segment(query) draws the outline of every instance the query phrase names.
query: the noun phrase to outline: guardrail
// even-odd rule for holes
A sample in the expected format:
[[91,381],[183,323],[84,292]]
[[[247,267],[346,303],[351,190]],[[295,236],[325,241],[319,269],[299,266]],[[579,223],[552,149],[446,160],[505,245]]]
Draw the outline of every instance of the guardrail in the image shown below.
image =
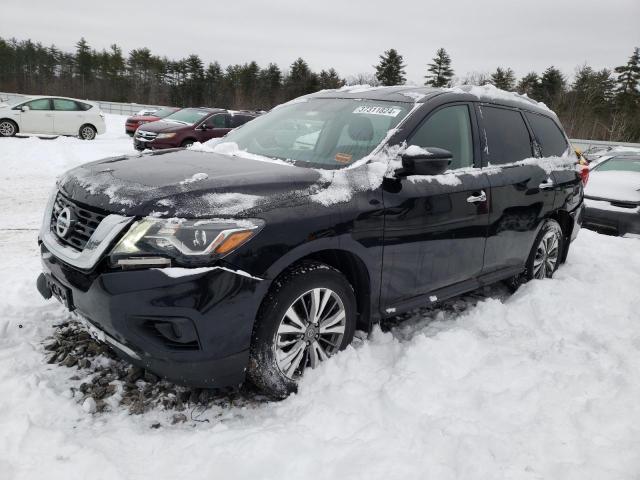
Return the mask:
[[571,143],[576,148],[578,148],[582,151],[586,151],[593,147],[599,147],[603,148],[608,147],[615,147],[619,146],[636,148],[640,149],[640,143],[619,142],[603,141],[594,140],[576,139],[570,139]]
[[[144,109],[158,109],[164,107],[159,105],[155,105],[132,103],[125,103],[102,101],[97,101],[88,99],[86,100],[97,104],[102,111],[106,113],[129,115],[133,115]],[[0,92],[0,102],[6,102],[19,101],[29,96],[30,95],[12,93]]]

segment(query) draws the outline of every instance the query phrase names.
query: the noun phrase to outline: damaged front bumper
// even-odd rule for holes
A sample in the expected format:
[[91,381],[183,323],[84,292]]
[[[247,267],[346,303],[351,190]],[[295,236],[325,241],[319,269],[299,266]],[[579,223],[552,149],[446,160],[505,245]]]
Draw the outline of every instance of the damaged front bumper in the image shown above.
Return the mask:
[[54,296],[84,320],[97,338],[109,344],[122,357],[137,365],[171,381],[189,386],[214,388],[237,387],[244,381],[254,320],[267,282],[234,270],[231,266],[202,269],[180,277],[169,276],[160,269],[148,269],[124,271],[84,272],[70,266],[59,259],[41,243],[43,272],[38,280],[38,289],[45,298]]

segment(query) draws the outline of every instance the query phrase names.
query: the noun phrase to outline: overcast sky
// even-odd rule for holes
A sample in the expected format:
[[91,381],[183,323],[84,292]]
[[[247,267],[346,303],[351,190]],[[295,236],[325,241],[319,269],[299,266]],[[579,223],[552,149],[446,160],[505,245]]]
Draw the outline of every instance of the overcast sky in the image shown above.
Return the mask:
[[312,2],[302,0],[128,1],[33,0],[12,2],[2,0],[0,11],[0,36],[34,40],[70,51],[83,35],[93,48],[100,50],[116,42],[127,54],[132,48],[149,47],[153,53],[175,59],[196,53],[207,63],[217,59],[223,66],[255,60],[262,66],[275,61],[285,70],[297,57],[303,57],[315,71],[332,66],[344,77],[372,70],[383,50],[395,48],[404,56],[408,81],[421,84],[429,62],[438,47],[445,47],[452,57],[455,74],[461,77],[472,71],[489,72],[499,66],[512,67],[519,77],[532,70],[541,71],[553,64],[572,76],[576,66],[586,63],[598,68],[615,66],[626,62],[635,46],[640,46],[640,0],[537,0],[533,1],[463,0],[430,2],[426,0],[323,0]]

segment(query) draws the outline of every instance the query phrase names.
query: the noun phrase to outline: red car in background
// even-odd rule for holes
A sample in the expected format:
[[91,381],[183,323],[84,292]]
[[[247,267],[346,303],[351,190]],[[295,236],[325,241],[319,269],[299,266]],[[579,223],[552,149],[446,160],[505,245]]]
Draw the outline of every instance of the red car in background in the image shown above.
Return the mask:
[[145,115],[135,115],[127,118],[125,125],[125,130],[128,135],[133,136],[140,125],[151,122],[157,121],[174,113],[181,109],[176,107],[164,107]]

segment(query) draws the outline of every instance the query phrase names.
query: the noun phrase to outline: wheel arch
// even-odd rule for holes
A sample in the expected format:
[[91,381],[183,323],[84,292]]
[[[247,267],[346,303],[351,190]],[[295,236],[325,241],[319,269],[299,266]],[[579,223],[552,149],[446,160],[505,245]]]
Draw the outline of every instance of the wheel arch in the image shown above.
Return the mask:
[[574,223],[572,217],[566,210],[560,209],[553,212],[548,218],[555,220],[560,226],[562,230],[563,234],[565,238],[563,251],[561,252],[560,263],[565,263],[568,253],[569,246],[573,228],[574,228]]
[[352,286],[356,298],[357,312],[357,328],[368,332],[372,323],[372,306],[371,275],[364,261],[357,255],[350,251],[338,248],[323,248],[303,254],[294,260],[290,261],[273,275],[273,280],[270,285],[260,304],[259,311],[262,309],[270,294],[277,284],[277,280],[293,268],[306,261],[313,261],[326,264],[341,272]]
[[16,128],[16,133],[18,133],[20,132],[20,128],[19,124],[14,118],[8,117],[2,117],[1,119],[0,117],[0,122],[7,121],[8,121],[14,124]]

